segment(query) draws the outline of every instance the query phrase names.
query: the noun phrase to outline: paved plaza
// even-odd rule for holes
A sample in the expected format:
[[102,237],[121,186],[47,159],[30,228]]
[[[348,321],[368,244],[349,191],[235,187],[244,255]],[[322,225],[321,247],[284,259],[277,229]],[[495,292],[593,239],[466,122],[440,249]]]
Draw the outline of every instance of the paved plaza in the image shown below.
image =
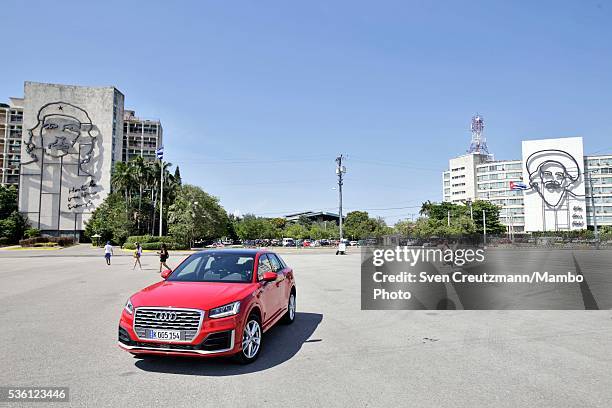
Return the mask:
[[[298,315],[295,325],[274,327],[264,338],[262,354],[255,363],[244,367],[224,359],[135,358],[117,347],[117,323],[125,301],[132,293],[159,280],[156,254],[145,253],[142,270],[132,270],[132,256],[118,250],[111,267],[106,266],[101,251],[82,245],[62,250],[0,251],[0,334],[2,366],[0,384],[20,386],[70,386],[71,406],[194,407],[254,406],[457,407],[524,407],[530,406],[605,407],[612,399],[612,378],[609,374],[612,357],[612,312],[595,311],[360,311],[360,257],[357,249],[344,256],[335,256],[332,249],[280,252],[295,272],[298,286]],[[184,255],[173,253],[168,263],[174,267]],[[595,297],[605,295],[594,290]]]

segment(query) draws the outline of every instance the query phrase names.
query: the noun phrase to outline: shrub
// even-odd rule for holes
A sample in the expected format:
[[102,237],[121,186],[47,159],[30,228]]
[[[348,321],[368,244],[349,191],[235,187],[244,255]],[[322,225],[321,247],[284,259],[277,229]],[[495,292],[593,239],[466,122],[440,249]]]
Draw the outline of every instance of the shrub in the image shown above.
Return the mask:
[[9,244],[10,242],[9,238],[7,237],[0,237],[0,246],[5,246]]
[[173,238],[169,236],[164,236],[160,237],[158,236],[145,235],[141,236],[131,236],[126,240],[126,247],[128,243],[132,245],[138,242],[142,245],[148,243],[162,243],[162,242],[167,244],[176,242]]
[[[162,242],[145,242],[140,244],[143,250],[160,250]],[[187,245],[182,244],[174,242],[164,242],[168,250],[180,250],[189,249]],[[130,250],[135,250],[135,243],[129,243],[124,245],[124,248]]]
[[30,238],[39,237],[40,235],[40,230],[35,228],[28,228],[25,232],[25,236],[26,238]]
[[41,237],[36,237],[24,239],[19,241],[19,244],[24,247],[42,246],[37,244],[51,243],[54,245],[58,245],[64,247],[74,245],[75,241],[74,237],[59,237],[39,236]]

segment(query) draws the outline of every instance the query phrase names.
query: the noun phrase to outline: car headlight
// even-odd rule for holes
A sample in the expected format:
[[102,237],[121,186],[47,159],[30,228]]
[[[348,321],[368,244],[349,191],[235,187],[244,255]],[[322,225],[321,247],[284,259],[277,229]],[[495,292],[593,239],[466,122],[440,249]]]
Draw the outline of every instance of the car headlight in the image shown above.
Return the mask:
[[210,310],[209,315],[210,318],[218,318],[230,316],[235,315],[239,312],[240,308],[240,300],[232,303],[212,309]]
[[124,308],[126,312],[130,314],[130,315],[133,314],[134,310],[134,308],[131,302],[131,299],[128,299],[126,303]]

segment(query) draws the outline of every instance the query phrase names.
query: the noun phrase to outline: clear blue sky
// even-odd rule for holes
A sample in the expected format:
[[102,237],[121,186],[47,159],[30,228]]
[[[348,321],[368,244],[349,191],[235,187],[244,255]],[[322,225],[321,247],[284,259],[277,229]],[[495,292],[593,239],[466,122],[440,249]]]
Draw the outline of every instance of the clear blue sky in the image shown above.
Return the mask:
[[441,200],[441,171],[446,168],[448,158],[466,151],[469,143],[469,120],[476,111],[484,115],[489,148],[498,159],[520,158],[520,140],[578,135],[585,137],[585,152],[612,152],[612,3],[603,1],[367,1],[279,1],[122,2],[6,1],[0,9],[3,48],[0,81],[0,99],[22,95],[24,80],[96,86],[116,85],[126,96],[126,108],[135,108],[140,116],[162,119],[168,160],[180,166],[184,179],[219,197],[226,210],[272,215],[298,210],[331,209],[338,204],[333,160],[340,151],[348,155],[344,205],[349,209],[400,208],[370,211],[391,223],[419,210],[413,207],[428,199]]

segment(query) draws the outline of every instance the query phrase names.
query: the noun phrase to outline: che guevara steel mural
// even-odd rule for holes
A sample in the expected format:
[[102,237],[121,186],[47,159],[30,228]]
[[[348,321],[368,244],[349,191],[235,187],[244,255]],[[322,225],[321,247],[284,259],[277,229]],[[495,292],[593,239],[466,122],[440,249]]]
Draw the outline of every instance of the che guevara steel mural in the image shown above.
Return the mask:
[[579,186],[581,182],[582,174],[577,160],[566,151],[558,149],[545,149],[534,152],[528,156],[525,165],[528,176],[529,187],[526,193],[537,193],[542,201],[543,230],[546,230],[546,213],[551,211],[554,215],[556,228],[558,224],[558,213],[563,211],[567,217],[567,225],[576,228],[584,228],[583,209],[579,202],[575,205],[569,205],[572,198],[584,198],[584,194],[576,194],[573,190]]
[[[88,165],[94,160],[97,135],[97,131],[87,111],[71,103],[58,101],[43,105],[38,111],[36,125],[28,130],[28,135],[25,144],[26,153],[30,156],[30,160],[23,163],[24,166],[36,162],[40,167],[40,203],[43,194],[42,187],[45,175],[45,166],[59,165],[59,193],[49,193],[56,195],[58,214],[58,230],[60,223],[61,212],[62,206],[72,212],[83,211],[93,206],[92,198],[96,195],[97,185],[93,172]],[[65,178],[73,181],[78,180],[78,184],[68,186],[68,193],[63,195],[62,186]]]

